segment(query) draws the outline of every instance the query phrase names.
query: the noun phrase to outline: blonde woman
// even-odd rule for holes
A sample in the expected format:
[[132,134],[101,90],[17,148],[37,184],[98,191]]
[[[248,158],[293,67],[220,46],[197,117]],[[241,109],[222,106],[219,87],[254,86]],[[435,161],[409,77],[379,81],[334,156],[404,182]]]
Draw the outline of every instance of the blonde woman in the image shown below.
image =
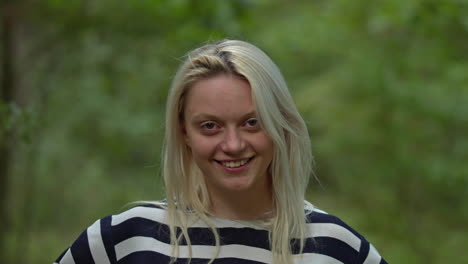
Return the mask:
[[220,42],[205,45],[189,53],[174,78],[167,102],[163,171],[167,200],[137,206],[122,213],[100,219],[87,229],[58,259],[57,263],[270,263],[276,264],[291,263],[386,263],[371,244],[339,219],[315,208],[303,198],[311,172],[312,154],[307,128],[296,108],[280,71],[264,52],[245,41],[225,40]]

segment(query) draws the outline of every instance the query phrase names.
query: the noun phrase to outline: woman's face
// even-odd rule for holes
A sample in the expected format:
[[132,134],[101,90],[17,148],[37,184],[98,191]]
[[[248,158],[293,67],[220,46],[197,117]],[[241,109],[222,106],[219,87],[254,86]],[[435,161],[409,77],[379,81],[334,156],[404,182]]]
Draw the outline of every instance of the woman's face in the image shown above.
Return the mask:
[[273,142],[259,124],[252,99],[250,86],[248,82],[232,75],[217,75],[217,76],[201,80],[190,87],[185,101],[183,131],[187,146],[191,149],[192,157],[204,175],[207,186],[210,193],[214,190],[218,193],[251,191],[258,192],[270,192],[270,177],[268,171],[273,155]]

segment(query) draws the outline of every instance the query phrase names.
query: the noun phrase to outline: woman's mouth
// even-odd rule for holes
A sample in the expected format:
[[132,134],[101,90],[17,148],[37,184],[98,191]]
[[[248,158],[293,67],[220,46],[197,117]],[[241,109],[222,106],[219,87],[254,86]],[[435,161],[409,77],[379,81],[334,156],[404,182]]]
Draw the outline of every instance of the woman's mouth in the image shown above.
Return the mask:
[[242,169],[247,166],[254,157],[251,157],[249,158],[237,160],[226,160],[222,161],[216,160],[214,160],[224,168],[230,171],[234,171],[237,170]]

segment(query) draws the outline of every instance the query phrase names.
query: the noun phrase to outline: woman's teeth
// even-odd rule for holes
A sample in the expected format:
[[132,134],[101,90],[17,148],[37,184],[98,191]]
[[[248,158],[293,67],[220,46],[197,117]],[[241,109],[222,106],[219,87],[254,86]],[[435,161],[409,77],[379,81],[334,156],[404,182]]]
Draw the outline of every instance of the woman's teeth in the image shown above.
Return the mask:
[[232,161],[222,161],[221,164],[226,167],[233,168],[239,167],[244,165],[251,159],[242,159],[244,160]]

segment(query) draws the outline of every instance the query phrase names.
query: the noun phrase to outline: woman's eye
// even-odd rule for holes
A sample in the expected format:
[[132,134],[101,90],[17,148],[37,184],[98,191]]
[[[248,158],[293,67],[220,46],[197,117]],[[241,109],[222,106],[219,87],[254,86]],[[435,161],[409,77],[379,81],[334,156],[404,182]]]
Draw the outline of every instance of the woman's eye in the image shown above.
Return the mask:
[[208,130],[212,130],[216,128],[216,123],[212,122],[206,122],[202,124],[201,123],[201,128],[204,129]]
[[250,118],[252,119],[247,120],[246,125],[249,127],[256,127],[258,124],[258,120],[254,118]]

